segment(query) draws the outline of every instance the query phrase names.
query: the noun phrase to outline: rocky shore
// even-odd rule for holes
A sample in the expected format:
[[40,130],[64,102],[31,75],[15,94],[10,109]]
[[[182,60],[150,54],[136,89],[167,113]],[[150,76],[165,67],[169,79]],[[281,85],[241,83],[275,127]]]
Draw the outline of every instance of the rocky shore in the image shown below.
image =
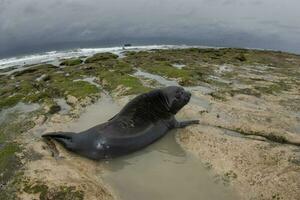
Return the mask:
[[[186,49],[173,49],[141,51],[124,51],[121,56],[110,53],[99,53],[92,56],[60,60],[59,65],[45,64],[30,65],[18,70],[0,72],[0,199],[117,199],[113,189],[98,176],[105,168],[102,163],[87,160],[67,152],[58,145],[48,144],[39,137],[45,132],[74,129],[86,128],[102,120],[83,117],[88,113],[97,113],[100,106],[106,105],[111,111],[104,112],[103,121],[112,115],[130,99],[136,95],[151,89],[167,85],[180,85],[191,91],[193,95],[190,103],[177,115],[182,118],[199,118],[201,124],[181,130],[176,133],[177,142],[186,150],[199,158],[215,176],[215,181],[235,190],[241,199],[297,199],[300,194],[300,56],[281,52],[224,48],[218,49],[207,49],[190,48]],[[85,125],[76,128],[73,124],[78,124],[85,120]],[[115,106],[108,107],[113,101]],[[86,121],[93,121],[90,125]]]

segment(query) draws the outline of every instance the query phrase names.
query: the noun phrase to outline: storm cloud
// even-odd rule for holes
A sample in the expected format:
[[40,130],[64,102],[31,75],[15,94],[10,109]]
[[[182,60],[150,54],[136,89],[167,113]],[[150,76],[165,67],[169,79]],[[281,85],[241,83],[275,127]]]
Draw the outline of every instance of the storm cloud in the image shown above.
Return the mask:
[[72,48],[109,46],[120,45],[124,43],[143,44],[186,44],[219,46],[264,48],[296,52],[300,52],[300,9],[300,1],[296,0],[283,1],[279,0],[150,0],[63,0],[49,0],[45,1],[37,0],[0,0],[0,57],[4,57],[39,52]]

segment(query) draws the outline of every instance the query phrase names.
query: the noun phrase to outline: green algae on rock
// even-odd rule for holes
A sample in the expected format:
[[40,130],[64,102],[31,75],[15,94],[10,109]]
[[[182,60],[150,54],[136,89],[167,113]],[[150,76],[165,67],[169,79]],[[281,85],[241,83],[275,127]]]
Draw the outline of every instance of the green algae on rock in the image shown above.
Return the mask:
[[[6,86],[0,89],[0,94],[1,98],[0,103],[0,110],[9,107],[16,105],[19,102],[26,102],[30,103],[37,102],[41,103],[45,102],[49,99],[58,98],[66,98],[67,95],[71,95],[76,97],[80,99],[88,96],[99,95],[100,89],[93,85],[84,81],[78,81],[74,82],[74,80],[80,76],[70,75],[56,67],[51,65],[38,65],[38,66],[18,72],[12,74],[13,79],[11,78],[7,78],[1,82]],[[48,77],[46,78],[40,78],[41,77]]]
[[40,200],[46,200],[50,199],[57,200],[83,200],[84,198],[84,192],[80,190],[77,190],[76,187],[72,186],[61,186],[53,187],[51,188],[44,183],[40,183],[38,182],[30,184],[31,183],[26,182],[25,181],[23,190],[25,193],[32,194],[38,194]]
[[115,90],[119,87],[122,86],[128,88],[126,92],[122,94],[125,95],[136,94],[148,91],[151,89],[146,87],[145,87],[139,79],[133,76],[116,72],[106,71],[102,71],[99,75],[100,79],[102,80],[102,84],[105,90],[111,91]]
[[115,59],[119,57],[115,54],[109,53],[96,53],[98,54],[95,54],[91,57],[87,58],[85,61],[85,63],[91,63],[95,62],[108,60],[113,59]]
[[83,61],[79,58],[70,58],[72,59],[67,59],[63,60],[60,64],[62,66],[72,66],[81,64]]
[[[214,49],[202,49],[192,48],[190,49],[155,50],[148,52],[130,52],[126,53],[125,60],[135,66],[145,69],[146,71],[171,78],[180,78],[184,80],[182,85],[193,85],[201,84],[201,82],[207,82],[208,75],[215,75],[216,65],[233,65],[235,69],[231,72],[227,72],[220,76],[234,79],[238,78],[239,72],[249,70],[255,66],[261,66],[261,68],[276,73],[283,72],[284,75],[291,75],[290,80],[300,75],[296,65],[299,64],[299,56],[292,54],[279,52],[256,50],[226,48]],[[176,69],[172,70],[172,63],[178,63],[186,65],[183,69]],[[245,78],[244,76],[241,80],[242,82]]]

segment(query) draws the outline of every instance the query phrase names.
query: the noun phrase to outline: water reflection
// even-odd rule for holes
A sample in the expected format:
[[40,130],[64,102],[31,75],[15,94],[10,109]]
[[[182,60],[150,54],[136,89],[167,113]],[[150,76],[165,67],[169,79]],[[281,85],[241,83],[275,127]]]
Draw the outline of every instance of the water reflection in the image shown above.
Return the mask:
[[106,162],[106,165],[108,169],[114,172],[116,172],[125,168],[125,170],[128,165],[135,165],[135,164],[143,161],[143,157],[150,157],[154,155],[160,158],[162,162],[170,162],[180,164],[184,163],[186,160],[186,154],[175,141],[174,131],[170,131],[161,141],[155,143],[147,147],[146,148],[131,154],[125,156],[110,160]]
[[157,142],[140,151],[127,156],[121,157],[107,162],[106,166],[108,170],[103,176],[104,180],[110,184],[118,195],[120,199],[124,200],[141,199],[145,200],[162,199],[180,200],[185,199],[193,200],[206,199],[214,200],[225,199],[232,200],[237,199],[233,192],[229,189],[220,184],[216,184],[213,177],[200,161],[193,156],[183,151],[180,146],[175,142],[174,131],[172,131],[163,138]]

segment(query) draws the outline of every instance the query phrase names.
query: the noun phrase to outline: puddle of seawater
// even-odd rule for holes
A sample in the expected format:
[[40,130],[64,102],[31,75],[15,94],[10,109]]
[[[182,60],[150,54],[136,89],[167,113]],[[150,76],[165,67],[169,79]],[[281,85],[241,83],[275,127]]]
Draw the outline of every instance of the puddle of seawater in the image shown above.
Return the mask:
[[106,122],[108,120],[120,111],[122,107],[114,102],[111,97],[103,93],[101,95],[101,99],[97,102],[87,107],[85,111],[80,115],[80,118],[70,123],[65,124],[60,130],[63,131],[80,132],[99,124],[102,123]]
[[153,74],[139,70],[136,70],[138,71],[134,73],[135,76],[139,76],[155,80],[161,84],[165,86],[178,86],[180,85],[176,82],[178,81],[173,80],[169,80],[161,76]]
[[22,114],[32,112],[37,110],[41,107],[40,106],[39,104],[26,104],[22,102],[17,103],[19,104],[14,105],[16,106],[10,108],[4,109],[1,111],[0,112],[0,124],[1,124],[7,120],[8,120],[9,116],[11,115],[18,114]]
[[227,80],[217,76],[211,75],[207,76],[209,77],[209,79],[217,81],[223,83],[227,84],[231,84],[233,82],[228,80]]
[[180,64],[176,63],[171,65],[176,68],[181,69],[187,65],[183,64]]
[[85,78],[73,80],[75,82],[80,81],[84,81],[96,86],[96,87],[100,88],[101,86],[95,82],[96,77],[87,77]]
[[66,100],[62,98],[57,98],[59,99],[54,99],[54,100],[57,104],[58,105],[59,105],[61,109],[58,113],[63,115],[68,114],[71,109],[71,106],[67,104]]
[[165,137],[155,143],[140,151],[123,157],[108,161],[106,164],[108,171],[102,176],[116,191],[119,198],[123,200],[141,199],[145,200],[162,199],[183,200],[181,199],[196,200],[216,200],[237,199],[233,191],[221,184],[216,184],[212,175],[197,158],[183,151],[180,146],[176,143],[174,136],[174,131],[170,131]]
[[[79,118],[75,120],[70,122],[60,123],[55,124],[51,123],[50,124],[46,123],[38,127],[36,127],[32,134],[39,139],[42,134],[55,131],[73,132],[77,133],[83,131],[106,121],[112,117],[121,110],[121,106],[115,103],[112,98],[104,93],[101,94],[101,99],[95,103],[86,107],[85,111],[81,114]],[[69,106],[64,99],[56,99],[56,101],[60,106],[64,108],[64,106]],[[65,113],[59,113],[62,115]],[[62,111],[65,112],[70,112],[68,111]]]

